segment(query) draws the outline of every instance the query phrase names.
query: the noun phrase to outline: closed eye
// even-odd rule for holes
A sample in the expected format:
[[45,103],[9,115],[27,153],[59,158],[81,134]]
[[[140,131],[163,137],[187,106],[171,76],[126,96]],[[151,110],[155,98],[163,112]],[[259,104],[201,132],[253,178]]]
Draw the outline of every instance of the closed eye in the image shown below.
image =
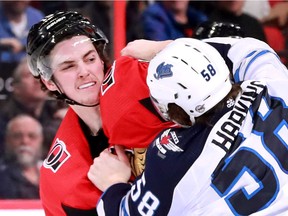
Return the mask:
[[74,67],[76,65],[72,64],[65,64],[67,65],[63,65],[62,69],[61,67],[60,70],[65,71],[70,69]]

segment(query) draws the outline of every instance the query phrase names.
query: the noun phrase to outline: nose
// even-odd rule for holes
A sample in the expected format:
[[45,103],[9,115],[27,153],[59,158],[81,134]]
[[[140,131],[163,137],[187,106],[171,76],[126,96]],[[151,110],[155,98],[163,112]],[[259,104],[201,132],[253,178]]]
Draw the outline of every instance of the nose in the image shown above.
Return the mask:
[[78,77],[82,78],[87,76],[91,73],[90,72],[89,68],[87,64],[84,63],[86,62],[81,61],[78,66]]
[[30,136],[26,134],[25,133],[22,137],[21,142],[21,144],[26,146],[30,144],[31,140]]
[[20,134],[15,134],[12,139],[11,142],[15,143],[14,144],[14,145],[21,146],[26,146],[30,144],[31,140],[27,134],[22,134],[22,133]]

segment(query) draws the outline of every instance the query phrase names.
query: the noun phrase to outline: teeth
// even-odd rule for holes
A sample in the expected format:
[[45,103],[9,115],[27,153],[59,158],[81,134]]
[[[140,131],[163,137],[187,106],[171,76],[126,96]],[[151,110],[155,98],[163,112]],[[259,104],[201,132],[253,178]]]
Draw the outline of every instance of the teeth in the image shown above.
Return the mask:
[[81,89],[87,88],[91,86],[95,85],[95,82],[90,82],[92,83],[87,83],[83,85],[82,85],[78,88]]

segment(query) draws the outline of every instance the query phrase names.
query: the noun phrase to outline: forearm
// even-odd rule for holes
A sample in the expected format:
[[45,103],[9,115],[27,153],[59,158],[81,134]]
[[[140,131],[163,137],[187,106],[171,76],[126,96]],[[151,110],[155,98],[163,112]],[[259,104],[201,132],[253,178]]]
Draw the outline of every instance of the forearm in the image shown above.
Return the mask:
[[143,39],[139,39],[128,43],[126,47],[122,49],[121,54],[121,55],[126,56],[128,56],[139,59],[149,61],[159,52],[164,48],[170,43],[172,42],[172,40],[158,41],[147,40]]

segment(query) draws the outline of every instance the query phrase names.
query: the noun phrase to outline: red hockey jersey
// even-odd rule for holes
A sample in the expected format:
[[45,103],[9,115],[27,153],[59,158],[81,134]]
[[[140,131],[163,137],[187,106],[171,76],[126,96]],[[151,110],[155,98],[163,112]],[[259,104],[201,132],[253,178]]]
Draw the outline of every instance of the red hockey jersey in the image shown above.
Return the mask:
[[46,216],[83,215],[96,216],[95,206],[102,192],[95,187],[90,181],[87,176],[87,173],[93,161],[87,140],[83,132],[79,118],[74,111],[70,107],[57,133],[50,151],[41,168],[40,183],[40,194]]
[[[174,124],[170,122],[166,122],[162,119],[154,108],[149,97],[149,90],[146,81],[148,63],[129,57],[121,57],[115,62],[106,77],[101,88],[100,104],[103,127],[104,132],[108,138],[111,145],[119,144],[129,148],[140,148],[147,147],[152,141],[158,133]],[[121,103],[126,105],[121,106],[117,106]],[[116,92],[122,92],[120,94]]]

